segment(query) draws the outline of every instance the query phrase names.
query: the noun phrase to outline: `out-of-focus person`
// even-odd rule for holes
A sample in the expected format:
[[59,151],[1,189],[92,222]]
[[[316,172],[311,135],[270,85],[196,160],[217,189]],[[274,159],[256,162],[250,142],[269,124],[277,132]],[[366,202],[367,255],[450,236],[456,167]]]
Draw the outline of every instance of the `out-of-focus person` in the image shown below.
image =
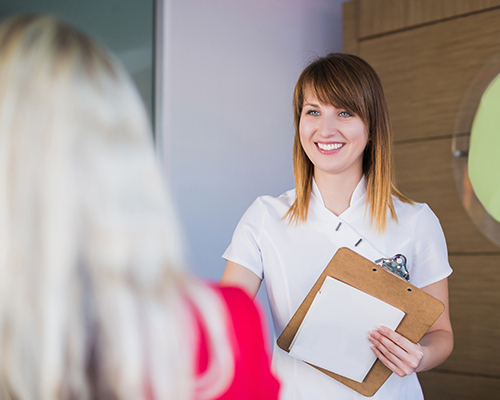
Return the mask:
[[0,25],[0,399],[34,399],[276,399],[279,385],[270,371],[260,315],[250,298],[238,288],[220,289],[193,278],[184,269],[183,248],[172,205],[155,158],[152,137],[145,109],[128,75],[119,62],[84,34],[50,16],[28,15],[9,18]]

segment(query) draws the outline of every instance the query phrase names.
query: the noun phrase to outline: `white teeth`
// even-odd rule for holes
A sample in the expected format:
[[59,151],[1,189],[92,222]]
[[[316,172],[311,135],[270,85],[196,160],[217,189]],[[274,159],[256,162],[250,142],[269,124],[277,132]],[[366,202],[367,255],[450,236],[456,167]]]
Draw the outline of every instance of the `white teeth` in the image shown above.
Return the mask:
[[321,149],[326,151],[330,151],[332,150],[341,148],[344,144],[340,143],[333,143],[329,144],[317,143],[317,146]]

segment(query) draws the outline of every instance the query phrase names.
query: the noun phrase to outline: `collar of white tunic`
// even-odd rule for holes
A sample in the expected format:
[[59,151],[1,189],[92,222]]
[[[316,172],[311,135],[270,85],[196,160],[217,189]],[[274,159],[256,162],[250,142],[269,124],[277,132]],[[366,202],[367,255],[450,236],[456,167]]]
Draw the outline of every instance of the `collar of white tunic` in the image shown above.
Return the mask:
[[334,248],[346,247],[360,254],[366,258],[373,261],[386,256],[385,245],[385,241],[380,239],[387,236],[374,235],[375,231],[371,231],[371,224],[366,213],[366,180],[363,175],[352,194],[349,207],[338,216],[326,208],[317,183],[313,179],[310,213],[309,219],[316,230],[321,232],[336,246],[328,248],[333,251]]
[[[359,202],[364,200],[366,195],[366,180],[364,174],[354,190],[351,197],[349,206],[339,217],[345,218],[350,212],[352,208],[352,206]],[[319,206],[327,210],[321,193],[315,179],[313,179],[312,190],[312,201],[314,202],[314,206],[318,207]],[[328,212],[332,212],[328,210]]]

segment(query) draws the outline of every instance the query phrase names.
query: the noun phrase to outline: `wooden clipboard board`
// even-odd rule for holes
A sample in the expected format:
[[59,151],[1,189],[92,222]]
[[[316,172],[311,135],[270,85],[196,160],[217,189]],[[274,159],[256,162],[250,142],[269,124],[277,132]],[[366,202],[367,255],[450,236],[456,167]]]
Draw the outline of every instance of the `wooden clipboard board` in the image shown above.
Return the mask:
[[[279,337],[277,343],[280,348],[288,352],[293,339],[316,295],[325,281],[326,277],[330,276],[377,298],[401,310],[406,313],[396,331],[411,341],[417,343],[437,319],[445,309],[443,303],[404,280],[353,251],[347,248],[340,248],[331,260]],[[363,381],[358,382],[313,365],[317,369],[363,395],[369,397],[373,396],[393,372],[377,359]]]

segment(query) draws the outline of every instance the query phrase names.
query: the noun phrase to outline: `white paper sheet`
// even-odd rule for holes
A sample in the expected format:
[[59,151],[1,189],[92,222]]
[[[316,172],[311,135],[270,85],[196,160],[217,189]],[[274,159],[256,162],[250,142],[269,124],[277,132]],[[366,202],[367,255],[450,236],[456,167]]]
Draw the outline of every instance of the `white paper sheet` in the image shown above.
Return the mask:
[[322,287],[316,296],[294,338],[290,347],[290,355],[361,383],[371,367],[376,360],[376,356],[371,349],[371,344],[368,339],[370,331],[383,325],[395,330],[406,313],[376,298],[331,277],[327,277]]

